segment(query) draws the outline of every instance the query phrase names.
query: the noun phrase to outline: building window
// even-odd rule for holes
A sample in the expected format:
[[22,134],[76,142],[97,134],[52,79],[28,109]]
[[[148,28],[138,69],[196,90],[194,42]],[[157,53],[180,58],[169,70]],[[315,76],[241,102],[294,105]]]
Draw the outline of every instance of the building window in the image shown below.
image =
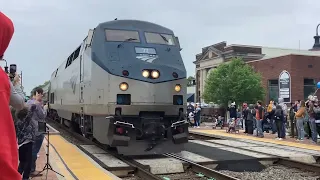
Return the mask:
[[268,86],[269,102],[272,98],[272,100],[277,101],[279,96],[279,83],[277,79],[273,80],[268,80]]
[[304,98],[306,100],[310,94],[311,96],[315,91],[316,90],[315,81],[316,80],[312,79],[305,78],[304,81]]

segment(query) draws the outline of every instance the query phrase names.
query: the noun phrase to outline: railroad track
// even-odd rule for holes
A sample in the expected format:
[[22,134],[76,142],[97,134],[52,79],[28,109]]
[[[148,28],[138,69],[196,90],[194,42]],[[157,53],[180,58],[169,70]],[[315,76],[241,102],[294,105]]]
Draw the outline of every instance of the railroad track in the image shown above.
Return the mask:
[[[149,180],[163,180],[165,179],[161,177],[150,172],[148,166],[141,164],[133,159],[132,158],[120,155],[113,151],[111,151],[105,146],[99,143],[95,142],[92,141],[79,134],[60,124],[52,120],[48,120],[49,124],[53,123],[56,126],[70,134],[71,136],[81,142],[82,143],[78,143],[77,147],[83,151],[86,154],[97,162],[100,166],[104,167],[105,165],[99,160],[91,154],[86,151],[81,145],[94,145],[104,150],[109,154],[113,156],[127,164],[134,169],[134,174],[142,179]],[[206,167],[196,163],[172,153],[168,153],[163,155],[166,157],[169,157],[177,159],[186,163],[188,163],[189,166],[194,173],[203,174],[207,179],[222,180],[238,180],[238,179],[222,173]],[[199,179],[202,177],[192,176],[188,175],[190,179]]]
[[136,162],[132,159],[124,157],[111,151],[107,149],[102,145],[98,143],[96,143],[73,131],[72,131],[68,128],[54,121],[49,119],[49,122],[54,124],[60,128],[67,132],[73,137],[82,142],[83,143],[77,144],[77,147],[90,157],[94,159],[100,166],[102,162],[97,160],[93,155],[88,153],[80,146],[81,144],[86,145],[95,145],[100,148],[106,151],[113,156],[117,158],[127,164],[133,168],[134,168],[134,173],[138,176],[143,179],[150,180],[162,180],[160,177],[151,173],[147,170],[146,171],[145,166],[141,165],[140,163]]
[[[295,168],[303,170],[315,172],[320,174],[320,165],[318,164],[312,164],[298,161],[287,158],[282,157],[258,151],[255,151],[251,149],[248,149],[240,147],[236,147],[237,149],[251,152],[258,153],[264,155],[273,156],[274,158],[275,164],[277,164],[285,166],[292,168]],[[216,144],[214,145],[219,145],[227,147],[235,148],[235,147],[231,145],[221,144],[210,141],[204,141],[211,137],[197,134],[192,134],[192,137],[196,140],[201,140],[207,143]],[[210,138],[213,139],[221,139],[219,138]],[[195,138],[200,138],[198,139]]]
[[190,165],[192,170],[195,172],[204,174],[207,177],[213,178],[219,180],[238,180],[238,179],[225,174],[219,172],[201,165],[184,158],[175,154],[171,153],[166,153],[165,156],[170,157],[186,162]]

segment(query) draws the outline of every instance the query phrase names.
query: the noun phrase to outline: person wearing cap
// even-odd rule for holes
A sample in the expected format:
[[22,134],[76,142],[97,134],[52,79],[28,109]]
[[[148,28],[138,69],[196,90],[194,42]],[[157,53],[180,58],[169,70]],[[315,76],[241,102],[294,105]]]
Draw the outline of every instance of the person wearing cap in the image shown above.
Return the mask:
[[[0,180],[21,180],[22,178],[18,171],[18,148],[16,140],[16,135],[13,121],[10,110],[9,105],[18,110],[25,108],[24,100],[14,89],[12,84],[9,79],[7,75],[1,67],[0,69],[0,125],[1,123],[0,130]],[[12,22],[7,16],[0,12],[0,59],[2,59],[7,48],[10,42],[14,32],[14,27]]]

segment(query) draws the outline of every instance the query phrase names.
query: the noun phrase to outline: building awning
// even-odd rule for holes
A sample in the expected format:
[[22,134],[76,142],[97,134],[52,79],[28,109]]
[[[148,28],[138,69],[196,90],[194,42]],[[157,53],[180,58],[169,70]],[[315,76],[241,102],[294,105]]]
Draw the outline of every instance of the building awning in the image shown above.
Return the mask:
[[187,102],[194,102],[195,97],[194,99],[194,93],[188,93],[187,96]]

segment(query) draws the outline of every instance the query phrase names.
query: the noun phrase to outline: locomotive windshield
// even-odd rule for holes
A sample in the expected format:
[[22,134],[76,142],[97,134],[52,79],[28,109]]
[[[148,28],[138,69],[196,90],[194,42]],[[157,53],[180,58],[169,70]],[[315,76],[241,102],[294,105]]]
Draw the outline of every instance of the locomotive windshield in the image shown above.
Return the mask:
[[146,32],[145,35],[147,43],[156,44],[174,45],[175,45],[173,36],[171,35],[166,34],[154,33]]
[[138,31],[120,30],[111,30],[107,29],[106,31],[105,29],[106,35],[106,40],[109,41],[117,41],[121,42],[128,41],[130,38],[130,42],[140,42],[139,34]]

